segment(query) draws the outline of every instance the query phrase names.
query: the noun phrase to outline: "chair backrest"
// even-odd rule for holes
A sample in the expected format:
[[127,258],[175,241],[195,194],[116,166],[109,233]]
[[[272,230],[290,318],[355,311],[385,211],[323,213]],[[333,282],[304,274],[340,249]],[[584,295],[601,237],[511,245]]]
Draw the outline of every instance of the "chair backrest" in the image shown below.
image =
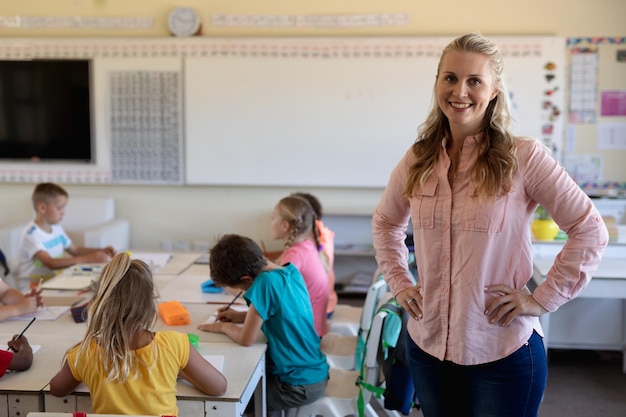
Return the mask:
[[381,369],[380,356],[383,349],[383,334],[385,323],[390,313],[384,309],[380,309],[374,316],[367,338],[365,351],[363,361],[361,365],[359,378],[357,382],[360,391],[357,403],[357,411],[359,416],[366,415],[369,402],[373,395],[376,400],[384,410],[384,415],[388,417],[400,417],[400,412],[393,410],[388,410],[383,404],[385,391],[384,380],[381,380],[384,376]]
[[65,215],[61,224],[65,230],[79,230],[113,221],[115,217],[115,201],[113,197],[94,197],[70,196],[69,201],[65,210]]
[[[413,383],[407,356],[404,339],[409,337],[406,327],[408,318],[408,314],[394,299],[383,305],[375,315],[367,338],[364,356],[360,371],[360,386],[362,392],[376,393],[375,397],[383,402],[388,415],[399,416],[395,410],[399,410],[404,415],[410,414],[412,408],[419,406]],[[369,396],[362,395],[368,400]]]
[[387,290],[387,283],[382,278],[375,281],[368,289],[364,303],[360,323],[360,332],[366,335],[370,329],[374,316],[377,310],[382,296]]

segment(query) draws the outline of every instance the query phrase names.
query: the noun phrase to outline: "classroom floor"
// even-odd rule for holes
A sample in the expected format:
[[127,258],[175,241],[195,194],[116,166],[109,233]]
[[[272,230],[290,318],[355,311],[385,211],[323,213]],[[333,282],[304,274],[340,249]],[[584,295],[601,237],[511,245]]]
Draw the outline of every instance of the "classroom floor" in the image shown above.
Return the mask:
[[[549,349],[548,381],[544,399],[539,411],[539,417],[621,417],[626,416],[626,374],[622,373],[622,352],[616,352],[581,350],[569,350]],[[354,305],[362,305],[362,300],[358,297],[340,297],[339,303]],[[424,417],[420,411],[415,410],[408,417]],[[376,404],[375,409],[380,410]],[[385,415],[379,411],[379,415]]]

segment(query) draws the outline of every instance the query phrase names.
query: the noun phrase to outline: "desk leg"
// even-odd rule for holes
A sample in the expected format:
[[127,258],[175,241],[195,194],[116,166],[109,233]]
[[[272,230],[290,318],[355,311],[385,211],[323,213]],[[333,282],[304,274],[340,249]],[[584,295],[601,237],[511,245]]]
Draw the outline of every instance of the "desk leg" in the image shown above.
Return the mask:
[[220,417],[231,416],[238,417],[243,415],[248,404],[254,397],[255,411],[255,417],[267,417],[266,409],[265,358],[263,354],[250,378],[249,382],[244,391],[239,401],[235,402],[219,401],[217,400],[205,402],[205,417]]
[[263,358],[262,365],[262,373],[259,382],[256,387],[254,394],[255,408],[255,416],[266,417],[266,380],[265,365],[265,361]]

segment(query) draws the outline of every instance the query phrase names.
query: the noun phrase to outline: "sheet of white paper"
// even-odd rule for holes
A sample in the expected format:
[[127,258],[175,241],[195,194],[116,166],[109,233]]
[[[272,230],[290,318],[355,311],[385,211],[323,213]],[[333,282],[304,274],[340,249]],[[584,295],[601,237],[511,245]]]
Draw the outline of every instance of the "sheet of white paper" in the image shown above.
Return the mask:
[[[230,307],[232,308],[231,309],[238,311],[248,311],[248,306],[246,305],[234,305]],[[209,316],[205,322],[206,323],[215,323],[217,316],[217,311],[216,311]]]
[[80,273],[75,273],[77,274],[67,272],[50,279],[42,284],[40,288],[46,289],[69,290],[81,290],[89,287],[92,281],[98,278],[98,274],[88,273],[90,272]]
[[35,312],[7,319],[7,321],[11,321],[30,320],[35,317],[39,320],[49,321],[57,319],[70,310],[71,306],[50,306],[48,307],[38,308]]
[[[42,345],[31,345],[32,350],[33,354],[40,350],[41,346]],[[8,350],[8,345],[4,344],[0,344],[0,350]]]

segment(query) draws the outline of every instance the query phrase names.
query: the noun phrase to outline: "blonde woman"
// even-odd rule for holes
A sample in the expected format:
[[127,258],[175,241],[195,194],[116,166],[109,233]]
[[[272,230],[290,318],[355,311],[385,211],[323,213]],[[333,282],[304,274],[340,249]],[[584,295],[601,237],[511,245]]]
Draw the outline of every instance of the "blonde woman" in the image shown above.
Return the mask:
[[[378,264],[396,299],[410,313],[408,353],[417,395],[425,417],[476,416],[536,417],[546,384],[547,362],[538,317],[557,308],[580,294],[596,269],[608,240],[608,233],[600,215],[591,201],[537,140],[514,136],[509,129],[511,116],[501,54],[493,43],[479,34],[468,34],[453,40],[443,51],[436,73],[433,106],[414,143],[393,171],[373,217],[373,234]],[[545,207],[569,238],[544,282],[531,293],[526,286],[533,275],[532,249],[529,222],[539,203]],[[409,217],[412,225],[419,284],[412,281],[407,265],[408,253],[404,240]]]

